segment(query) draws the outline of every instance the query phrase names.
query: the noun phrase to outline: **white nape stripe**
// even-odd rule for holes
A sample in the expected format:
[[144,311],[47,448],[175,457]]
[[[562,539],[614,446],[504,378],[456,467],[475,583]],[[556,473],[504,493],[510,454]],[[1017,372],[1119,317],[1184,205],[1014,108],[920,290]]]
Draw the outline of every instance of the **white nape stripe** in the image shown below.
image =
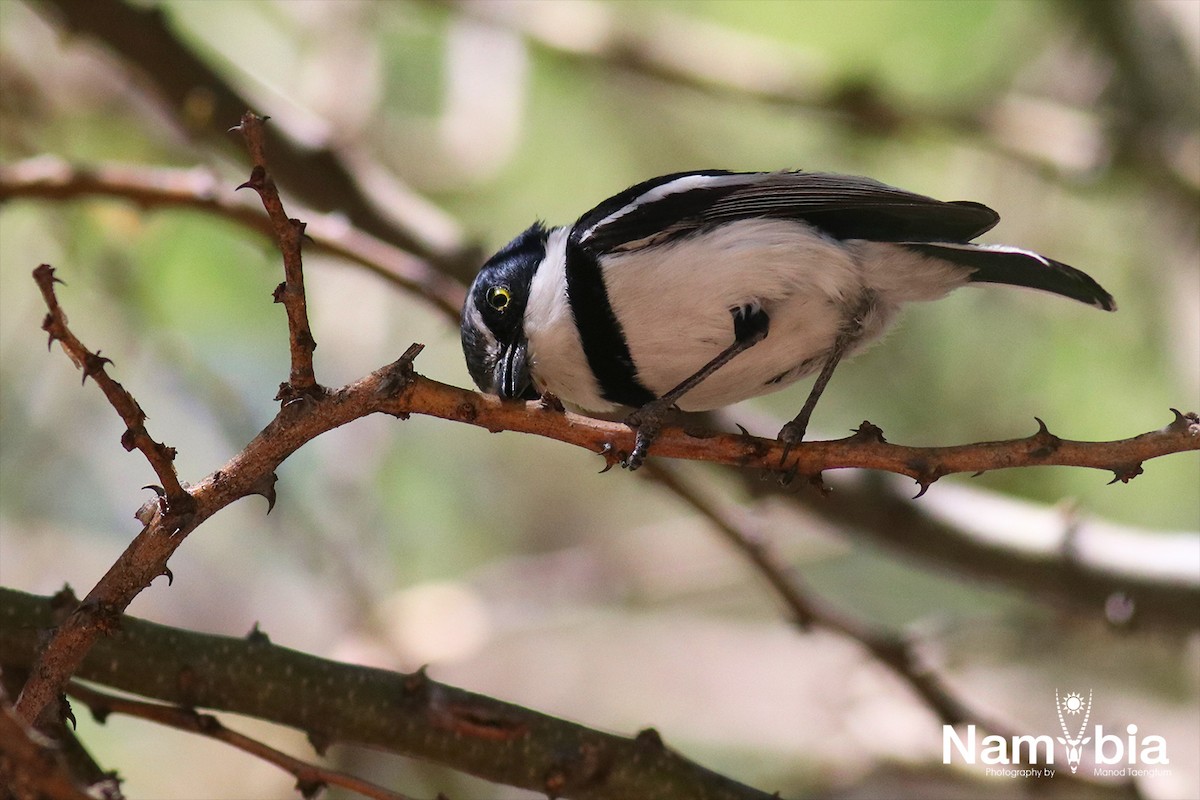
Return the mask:
[[732,175],[692,175],[679,178],[651,189],[636,198],[630,203],[602,219],[585,230],[581,236],[581,241],[586,241],[596,230],[645,205],[661,200],[670,195],[707,187],[750,182],[751,177],[742,173]]

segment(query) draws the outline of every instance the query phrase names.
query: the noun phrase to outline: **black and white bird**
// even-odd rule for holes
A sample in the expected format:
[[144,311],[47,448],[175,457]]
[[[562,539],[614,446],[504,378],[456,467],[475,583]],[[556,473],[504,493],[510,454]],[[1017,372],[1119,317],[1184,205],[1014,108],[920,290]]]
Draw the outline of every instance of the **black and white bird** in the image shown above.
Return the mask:
[[819,375],[801,412],[779,432],[787,446],[801,441],[817,400],[839,361],[881,336],[906,302],[937,299],[968,283],[999,283],[1042,290],[1115,311],[1113,297],[1086,273],[1026,249],[971,242],[999,222],[999,214],[979,202],[944,202],[860,177],[801,171],[746,173],[708,170],[670,174],[646,181],[600,203],[571,225],[548,228],[536,222],[485,263],[471,286],[462,311],[462,344],[470,374],[481,390],[506,398],[531,399],[547,393],[582,409],[597,412],[636,409],[626,420],[639,434],[625,466],[640,466],[669,409],[710,410],[778,390],[814,372]]

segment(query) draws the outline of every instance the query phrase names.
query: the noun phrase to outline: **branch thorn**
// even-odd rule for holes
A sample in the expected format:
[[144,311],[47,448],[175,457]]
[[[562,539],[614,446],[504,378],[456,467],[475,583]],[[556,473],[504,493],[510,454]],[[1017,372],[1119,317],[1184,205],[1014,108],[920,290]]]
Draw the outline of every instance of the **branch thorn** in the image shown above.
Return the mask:
[[273,509],[277,498],[275,487],[278,477],[276,473],[272,471],[259,479],[255,484],[250,487],[248,494],[257,494],[264,497],[268,502],[268,515]]
[[641,750],[656,753],[662,753],[666,748],[660,733],[653,727],[641,730],[636,734],[634,742],[636,747]]
[[326,787],[326,782],[315,779],[298,779],[296,783],[296,788],[305,800],[312,800],[318,796]]
[[72,708],[64,693],[64,695],[60,695],[61,711],[63,721],[69,721],[73,730],[77,730],[77,721],[74,715]]
[[99,354],[102,352],[98,350],[94,353],[87,352],[84,357],[83,374],[81,385],[86,384],[87,377],[94,375],[103,370],[105,364],[113,364],[112,360]]
[[853,430],[849,440],[854,441],[867,442],[871,442],[883,444],[887,443],[883,433],[882,429],[865,419],[857,428]]
[[1038,431],[1031,437],[1031,441],[1038,445],[1030,454],[1031,457],[1038,458],[1044,458],[1050,455],[1054,452],[1061,446],[1062,440],[1058,437],[1050,432],[1045,422],[1040,417],[1034,417],[1038,424]]
[[1106,485],[1112,485],[1119,481],[1123,483],[1127,483],[1144,472],[1140,461],[1132,464],[1119,465],[1113,468],[1114,478]]
[[1185,432],[1192,436],[1200,436],[1200,417],[1194,412],[1184,413],[1175,408],[1170,408],[1174,415],[1173,421],[1168,425],[1168,429],[1173,429]]
[[940,476],[933,474],[927,474],[917,478],[916,481],[920,488],[917,494],[913,496],[913,500],[918,499],[924,495],[933,484],[937,481]]
[[254,625],[245,638],[247,642],[259,645],[269,645],[271,642],[268,635],[260,629],[258,621],[255,621]]

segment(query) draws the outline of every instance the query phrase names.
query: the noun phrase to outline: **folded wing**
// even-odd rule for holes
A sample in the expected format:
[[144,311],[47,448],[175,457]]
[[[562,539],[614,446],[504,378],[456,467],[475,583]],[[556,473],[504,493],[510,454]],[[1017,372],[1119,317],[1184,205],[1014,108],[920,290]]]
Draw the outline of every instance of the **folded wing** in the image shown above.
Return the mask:
[[572,231],[578,242],[597,254],[661,244],[725,222],[750,218],[792,219],[805,222],[832,238],[895,242],[967,242],[994,226],[1000,217],[983,204],[963,201],[945,202],[902,190],[863,177],[807,172],[735,173],[714,170],[671,174],[636,185],[582,215]]

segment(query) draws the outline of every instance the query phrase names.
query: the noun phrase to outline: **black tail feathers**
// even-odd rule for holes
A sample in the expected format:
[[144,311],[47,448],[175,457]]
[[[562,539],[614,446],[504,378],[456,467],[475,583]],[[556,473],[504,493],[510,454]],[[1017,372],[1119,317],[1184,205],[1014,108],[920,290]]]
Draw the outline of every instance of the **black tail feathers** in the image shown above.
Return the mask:
[[1116,311],[1116,304],[1112,296],[1087,274],[1066,264],[1049,259],[1034,252],[1014,247],[963,243],[907,243],[903,246],[928,256],[942,259],[972,269],[971,281],[997,283],[1032,288],[1057,294],[1110,311]]

